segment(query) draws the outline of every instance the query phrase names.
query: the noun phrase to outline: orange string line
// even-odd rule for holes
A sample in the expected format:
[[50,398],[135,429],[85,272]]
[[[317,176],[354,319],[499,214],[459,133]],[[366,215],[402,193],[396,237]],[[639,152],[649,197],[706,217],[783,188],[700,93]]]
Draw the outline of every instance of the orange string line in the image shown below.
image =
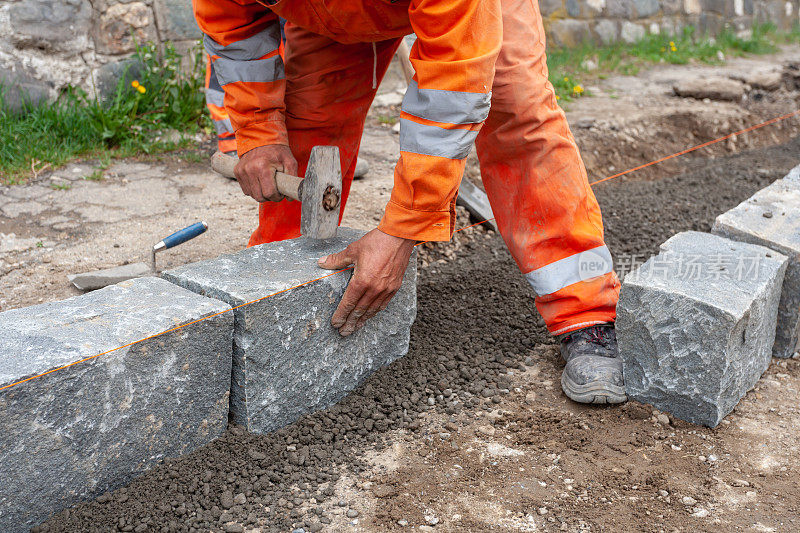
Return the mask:
[[[270,294],[252,301],[241,304],[231,308],[193,321],[112,349],[29,377],[0,387],[1,391],[32,380],[108,354],[183,328],[237,309],[321,280],[354,268],[351,266]],[[764,127],[800,114],[800,109],[792,112],[746,128],[650,162],[590,183],[589,185],[593,186],[639,170],[717,143],[732,137]],[[454,233],[462,231],[484,223],[494,219],[494,217],[455,230]],[[420,241],[415,247],[426,243],[431,241]]]

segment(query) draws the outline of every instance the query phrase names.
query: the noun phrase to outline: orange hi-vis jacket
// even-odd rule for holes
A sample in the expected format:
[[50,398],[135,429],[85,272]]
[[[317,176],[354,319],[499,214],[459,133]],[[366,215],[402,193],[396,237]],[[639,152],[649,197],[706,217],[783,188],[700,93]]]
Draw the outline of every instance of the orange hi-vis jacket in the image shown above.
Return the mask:
[[418,240],[449,240],[454,228],[454,200],[465,166],[465,160],[489,111],[495,63],[503,39],[500,0],[286,0],[260,3],[253,0],[193,0],[196,19],[206,36],[204,42],[225,95],[224,104],[236,134],[237,149],[240,156],[256,147],[272,144],[289,144],[284,118],[284,66],[279,52],[280,30],[278,15],[304,28],[342,43],[375,42],[400,37],[413,31],[418,37],[409,54],[416,73],[403,101],[401,115],[400,158],[395,169],[395,185],[379,229],[395,236]]

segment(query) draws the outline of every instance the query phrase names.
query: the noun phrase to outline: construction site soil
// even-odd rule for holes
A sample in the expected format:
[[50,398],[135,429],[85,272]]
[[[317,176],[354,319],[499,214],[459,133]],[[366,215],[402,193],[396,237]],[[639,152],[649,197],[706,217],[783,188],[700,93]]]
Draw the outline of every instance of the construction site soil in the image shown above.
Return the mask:
[[[800,454],[800,360],[775,361],[759,384],[716,430],[689,425],[634,401],[618,407],[583,406],[568,401],[559,390],[562,362],[533,305],[533,294],[497,235],[479,226],[459,233],[450,244],[425,245],[420,255],[419,310],[408,355],[380,371],[341,402],[269,435],[257,436],[232,426],[220,439],[187,456],[167,461],[126,487],[58,514],[36,531],[293,531],[388,531],[410,529],[433,531],[642,531],[797,530],[800,507]],[[597,185],[594,189],[604,212],[607,242],[619,261],[644,261],[667,237],[684,230],[708,231],[715,217],[789,171],[800,162],[800,137],[784,144],[713,159],[683,158],[682,173],[658,179],[629,176]]]

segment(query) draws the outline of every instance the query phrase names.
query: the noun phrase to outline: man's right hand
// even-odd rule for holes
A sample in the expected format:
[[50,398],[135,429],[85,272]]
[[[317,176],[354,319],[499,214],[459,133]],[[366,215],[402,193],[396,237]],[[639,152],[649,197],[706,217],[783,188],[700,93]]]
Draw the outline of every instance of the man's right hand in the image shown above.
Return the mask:
[[276,188],[275,176],[276,170],[293,175],[297,175],[298,165],[289,147],[285,145],[267,145],[250,150],[241,157],[234,169],[234,174],[244,194],[251,197],[259,202],[272,201],[280,201],[283,197]]

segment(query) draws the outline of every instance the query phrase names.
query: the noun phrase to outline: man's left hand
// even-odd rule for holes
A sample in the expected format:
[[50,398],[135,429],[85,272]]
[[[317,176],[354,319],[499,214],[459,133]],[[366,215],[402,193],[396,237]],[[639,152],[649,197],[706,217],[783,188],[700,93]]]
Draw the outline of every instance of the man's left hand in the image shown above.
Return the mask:
[[318,263],[320,267],[333,270],[343,269],[351,265],[355,266],[353,275],[338,307],[334,313],[331,322],[334,327],[339,329],[341,335],[346,336],[363,326],[365,322],[387,307],[391,299],[400,288],[414,245],[415,241],[392,236],[375,229],[350,245],[341,252],[321,258]]

